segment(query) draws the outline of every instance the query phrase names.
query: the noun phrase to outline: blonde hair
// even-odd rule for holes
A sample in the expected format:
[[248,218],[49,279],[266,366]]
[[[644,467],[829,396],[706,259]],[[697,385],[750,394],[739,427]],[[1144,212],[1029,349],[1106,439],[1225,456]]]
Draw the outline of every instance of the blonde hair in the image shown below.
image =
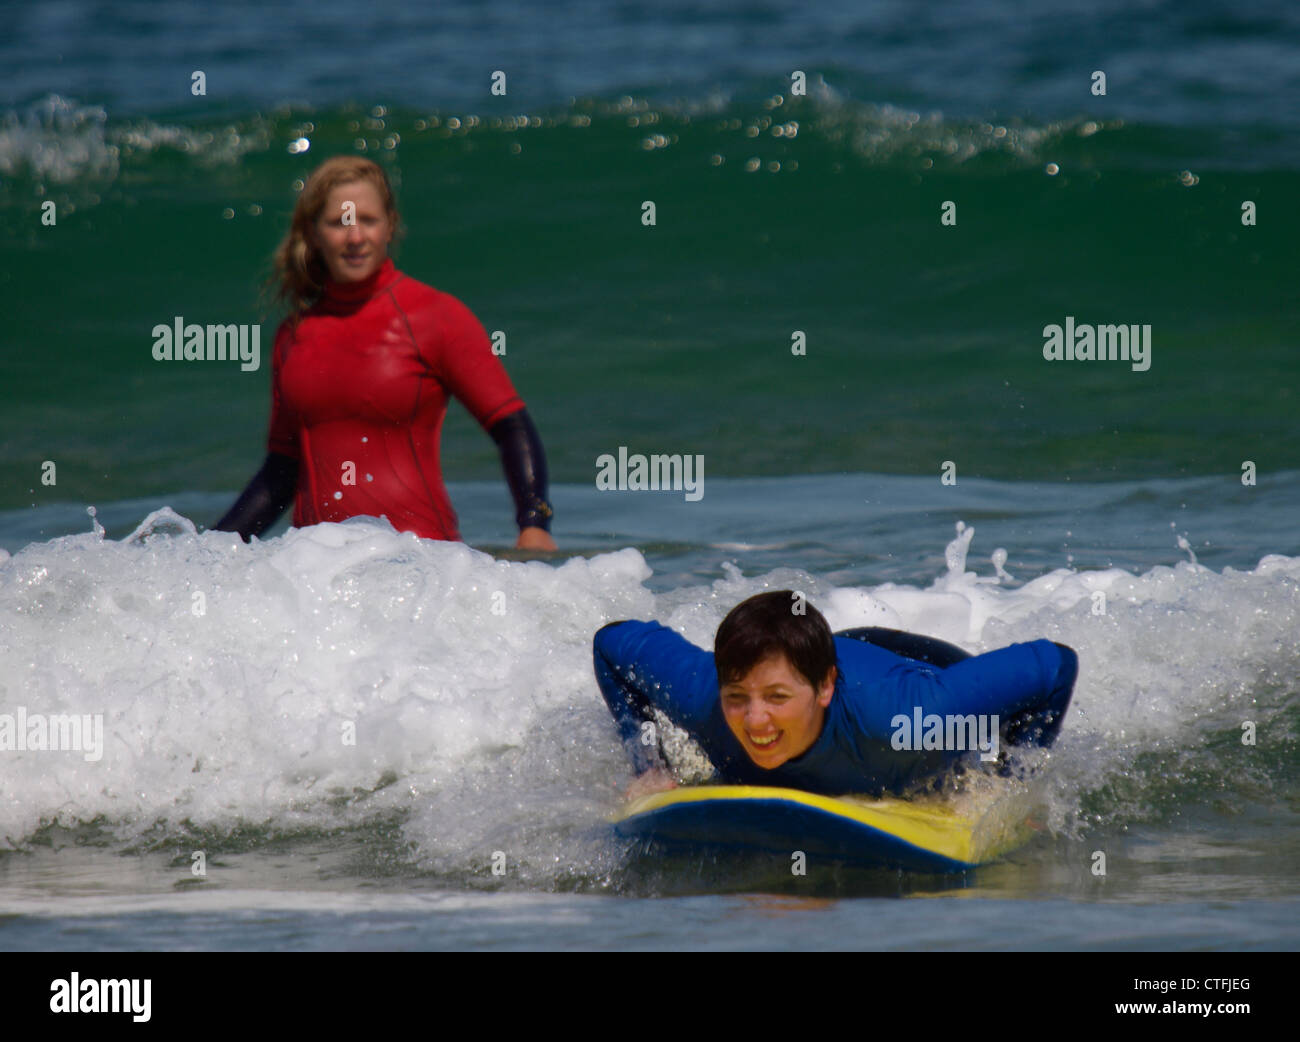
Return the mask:
[[275,291],[275,299],[288,302],[290,317],[295,320],[319,298],[323,291],[329,272],[312,244],[311,229],[320,216],[331,192],[340,185],[361,181],[372,183],[379,195],[393,230],[393,244],[397,242],[403,232],[392,189],[386,173],[376,162],[359,156],[337,156],[324,161],[309,176],[297,200],[288,231],[274,252],[272,259],[273,269],[264,288]]

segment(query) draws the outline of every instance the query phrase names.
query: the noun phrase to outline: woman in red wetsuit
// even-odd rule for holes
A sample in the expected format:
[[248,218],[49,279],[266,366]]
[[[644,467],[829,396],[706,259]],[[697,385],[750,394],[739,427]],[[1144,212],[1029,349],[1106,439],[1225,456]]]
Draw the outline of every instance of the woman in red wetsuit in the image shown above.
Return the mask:
[[363,515],[384,516],[398,529],[432,539],[459,540],[458,522],[442,482],[439,464],[440,431],[450,396],[460,400],[497,443],[515,504],[519,548],[553,550],[544,453],[537,432],[481,324],[461,301],[398,272],[387,253],[400,222],[387,176],[375,162],[357,157],[336,157],[320,165],[303,188],[287,235],[275,253],[276,281],[291,310],[276,333],[273,355],[272,407],[267,456],[261,469],[215,529],[239,532],[245,540],[269,528],[293,500],[295,527]]

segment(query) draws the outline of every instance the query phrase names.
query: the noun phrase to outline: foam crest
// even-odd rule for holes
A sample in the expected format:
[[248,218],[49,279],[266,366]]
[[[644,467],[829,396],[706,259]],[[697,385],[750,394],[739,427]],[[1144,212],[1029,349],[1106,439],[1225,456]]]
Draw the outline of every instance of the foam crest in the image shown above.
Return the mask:
[[[750,594],[786,587],[804,590],[836,628],[887,624],[956,641],[974,652],[1043,636],[1076,647],[1083,665],[1070,714],[1047,771],[1053,828],[1071,830],[1088,812],[1118,818],[1159,804],[1162,790],[1194,783],[1230,788],[1238,777],[1261,783],[1280,771],[1276,739],[1293,728],[1300,560],[1269,556],[1253,571],[1220,573],[1186,562],[1145,572],[1056,570],[1021,584],[1010,579],[1001,550],[982,575],[966,567],[974,529],[962,527],[947,554],[948,569],[927,589],[888,583],[872,588],[840,587],[791,568],[748,577],[731,565],[712,584],[651,594],[646,560],[634,549],[557,563],[500,561],[461,544],[424,541],[367,518],[305,529],[246,546],[233,533],[196,532],[180,515],[160,510],[120,543],[92,533],[32,544],[0,564],[0,713],[100,715],[103,723],[103,757],[33,748],[1,751],[0,835],[17,846],[46,824],[102,823],[124,844],[160,828],[165,836],[197,829],[222,834],[251,826],[277,834],[370,825],[397,816],[410,857],[429,871],[491,884],[491,859],[506,856],[514,879],[545,886],[606,874],[617,855],[588,838],[617,802],[629,772],[591,671],[591,637],[600,625],[619,618],[659,618],[705,648],[729,607]],[[1230,742],[1245,718],[1270,731],[1273,743],[1245,749]]]
[[[113,542],[92,534],[33,544],[2,564],[0,593],[0,711],[102,716],[105,739],[103,758],[92,764],[70,750],[6,750],[0,831],[15,841],[50,819],[69,824],[102,816],[131,830],[161,819],[217,827],[296,814],[330,796],[374,789],[388,776],[447,777],[485,750],[523,743],[548,703],[573,698],[575,678],[590,674],[590,634],[608,618],[650,613],[653,599],[640,583],[650,572],[635,550],[554,566],[496,561],[463,545],[422,541],[370,520],[291,531],[283,538],[245,547],[233,533],[150,535]],[[319,823],[334,823],[331,813],[320,811]]]

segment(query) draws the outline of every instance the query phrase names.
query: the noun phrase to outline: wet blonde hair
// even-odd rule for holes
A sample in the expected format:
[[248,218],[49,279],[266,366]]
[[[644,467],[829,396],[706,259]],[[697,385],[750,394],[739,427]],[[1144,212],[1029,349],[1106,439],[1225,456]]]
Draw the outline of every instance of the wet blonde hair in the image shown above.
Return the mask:
[[386,173],[376,162],[359,156],[337,156],[324,161],[309,176],[297,200],[288,231],[274,252],[272,259],[273,270],[267,281],[267,290],[273,290],[276,298],[287,303],[290,315],[294,320],[310,307],[322,294],[329,273],[312,243],[311,232],[333,190],[340,185],[361,181],[372,183],[379,195],[393,230],[393,246],[403,232],[392,189]]

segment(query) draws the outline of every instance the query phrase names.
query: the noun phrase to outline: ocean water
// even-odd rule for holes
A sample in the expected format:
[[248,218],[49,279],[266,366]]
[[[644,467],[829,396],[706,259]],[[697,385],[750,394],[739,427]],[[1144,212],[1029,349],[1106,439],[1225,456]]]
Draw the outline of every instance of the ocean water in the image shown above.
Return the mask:
[[[1054,4],[1049,18],[996,2],[933,15],[902,4],[712,4],[398,7],[327,4],[291,14],[255,6],[38,4],[18,9],[0,45],[0,304],[0,710],[101,716],[102,752],[0,751],[0,947],[25,948],[1086,948],[1293,949],[1297,946],[1300,504],[1296,358],[1300,13],[1290,4]],[[1079,651],[1081,675],[1061,738],[1035,775],[1043,830],[1002,862],[953,878],[815,865],[805,878],[764,859],[649,858],[601,830],[630,776],[590,670],[590,635],[611,618],[659,618],[705,647],[726,610],[747,595],[784,586],[806,590],[836,628],[874,624],[916,629],[979,651],[1045,636]],[[492,444],[458,406],[448,417],[442,462],[469,546],[423,542],[370,519],[273,534],[252,546],[207,530],[261,463],[270,366],[154,362],[150,329],[159,322],[260,323],[268,350],[278,317],[258,293],[302,176],[329,154],[370,154],[391,171],[407,231],[398,267],[459,297],[508,342],[505,361],[544,438],[552,477],[559,557],[513,554],[509,502]],[[705,494],[597,490],[596,457],[620,451],[702,456]],[[1150,362],[1045,360],[1046,325],[1150,325]]]

